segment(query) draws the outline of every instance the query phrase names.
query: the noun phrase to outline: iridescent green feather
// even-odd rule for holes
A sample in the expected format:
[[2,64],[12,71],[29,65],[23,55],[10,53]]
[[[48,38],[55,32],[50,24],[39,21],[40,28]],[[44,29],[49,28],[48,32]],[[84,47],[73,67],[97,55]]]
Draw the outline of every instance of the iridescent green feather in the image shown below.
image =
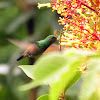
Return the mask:
[[53,35],[49,35],[46,39],[39,41],[38,40],[38,45],[39,49],[44,51],[45,50],[53,43],[58,39],[54,36]]

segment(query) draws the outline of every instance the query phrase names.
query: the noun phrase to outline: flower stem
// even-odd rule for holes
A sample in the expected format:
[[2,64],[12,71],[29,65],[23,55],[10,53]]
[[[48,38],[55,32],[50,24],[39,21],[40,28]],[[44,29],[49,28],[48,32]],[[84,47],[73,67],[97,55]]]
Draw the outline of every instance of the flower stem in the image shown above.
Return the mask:
[[87,5],[82,2],[81,1],[81,5],[83,5],[90,9],[91,10],[95,12],[96,12],[97,15],[97,11],[91,7]]
[[60,40],[59,45],[60,43],[59,47],[59,51],[61,51],[61,41],[62,31],[61,29],[60,36]]

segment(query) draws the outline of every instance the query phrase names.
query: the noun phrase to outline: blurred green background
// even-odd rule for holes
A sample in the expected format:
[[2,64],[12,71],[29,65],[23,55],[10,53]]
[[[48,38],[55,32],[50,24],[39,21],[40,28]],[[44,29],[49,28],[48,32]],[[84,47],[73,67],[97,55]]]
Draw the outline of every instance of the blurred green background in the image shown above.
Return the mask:
[[36,99],[36,95],[38,96],[43,94],[48,93],[48,87],[41,87],[37,89],[39,90],[35,89],[28,91],[23,91],[25,92],[19,91],[17,91],[17,87],[21,85],[29,82],[31,80],[17,67],[20,65],[28,64],[32,64],[34,61],[34,59],[30,59],[26,58],[19,62],[16,62],[16,60],[23,52],[23,50],[8,41],[9,38],[14,40],[23,41],[27,41],[32,42],[37,41],[43,39],[47,36],[55,33],[53,33],[55,29],[59,29],[59,31],[62,27],[58,25],[58,22],[57,22],[59,14],[58,16],[55,11],[53,14],[51,8],[46,8],[46,7],[39,9],[37,8],[37,4],[38,2],[43,3],[51,1],[49,0],[0,0],[0,100],[34,100]]
[[[23,41],[27,41],[32,42],[37,41],[43,39],[47,36],[51,34],[54,34],[54,30],[56,29],[61,30],[63,26],[59,26],[57,21],[59,17],[56,12],[57,11],[54,12],[53,13],[51,8],[46,8],[46,7],[39,9],[37,7],[37,3],[43,3],[50,2],[50,0],[0,0],[0,100],[34,100],[41,95],[46,94],[49,92],[48,86],[43,86],[32,89],[28,91],[19,91],[18,92],[17,87],[30,81],[32,81],[20,70],[22,69],[18,68],[19,65],[32,64],[34,63],[35,59],[30,59],[26,58],[20,61],[21,62],[16,62],[16,59],[22,54],[23,50],[22,50],[17,46],[16,46],[8,41],[9,38],[14,40]],[[67,100],[79,100],[80,97],[80,100],[99,100],[96,95],[97,90],[95,90],[95,81],[93,84],[94,78],[96,81],[95,77],[97,74],[95,72],[99,69],[94,70],[95,69],[95,67],[92,67],[92,71],[93,69],[95,73],[91,75],[96,75],[93,77],[90,75],[92,77],[89,81],[90,77],[87,78],[87,80],[85,80],[80,79],[73,87],[69,88],[69,89],[66,94],[67,98]],[[85,99],[86,95],[86,91],[90,85],[90,84],[86,84],[84,85],[84,83],[83,81],[91,83],[91,86],[87,92],[89,99]],[[82,92],[81,90],[81,86],[82,86],[83,88]],[[84,86],[87,87],[84,91],[84,87]],[[80,95],[80,91],[81,91],[81,96],[78,95]],[[82,85],[82,81],[83,83],[83,87]],[[87,77],[88,75],[84,76]]]

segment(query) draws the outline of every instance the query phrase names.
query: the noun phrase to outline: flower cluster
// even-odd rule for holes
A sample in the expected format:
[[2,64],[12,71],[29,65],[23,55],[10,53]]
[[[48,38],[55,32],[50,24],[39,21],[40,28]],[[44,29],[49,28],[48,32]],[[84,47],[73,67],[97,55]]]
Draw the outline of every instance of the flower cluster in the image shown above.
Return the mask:
[[[50,0],[53,2],[51,3],[45,4],[45,6],[50,7],[52,7],[53,10],[51,11],[55,11],[56,10],[58,14],[62,15],[61,16],[58,21],[59,23],[59,25],[64,25],[62,38],[61,39],[61,45],[64,45],[66,47],[71,47],[87,49],[92,50],[100,51],[100,20],[100,9],[99,5],[100,1],[98,0]],[[38,6],[40,7],[41,6],[42,8],[43,4],[39,4]]]

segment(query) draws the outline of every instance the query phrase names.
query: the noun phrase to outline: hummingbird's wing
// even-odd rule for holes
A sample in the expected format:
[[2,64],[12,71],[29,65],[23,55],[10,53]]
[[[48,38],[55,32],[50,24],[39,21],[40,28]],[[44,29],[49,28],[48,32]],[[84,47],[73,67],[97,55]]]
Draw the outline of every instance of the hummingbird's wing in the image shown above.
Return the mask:
[[24,58],[25,57],[32,57],[36,56],[41,53],[40,49],[38,48],[37,43],[32,43],[34,44],[30,44],[30,45],[25,51],[17,60],[18,61]]
[[8,41],[15,45],[23,50],[25,50],[32,44],[25,41],[22,41],[10,39],[8,39]]

